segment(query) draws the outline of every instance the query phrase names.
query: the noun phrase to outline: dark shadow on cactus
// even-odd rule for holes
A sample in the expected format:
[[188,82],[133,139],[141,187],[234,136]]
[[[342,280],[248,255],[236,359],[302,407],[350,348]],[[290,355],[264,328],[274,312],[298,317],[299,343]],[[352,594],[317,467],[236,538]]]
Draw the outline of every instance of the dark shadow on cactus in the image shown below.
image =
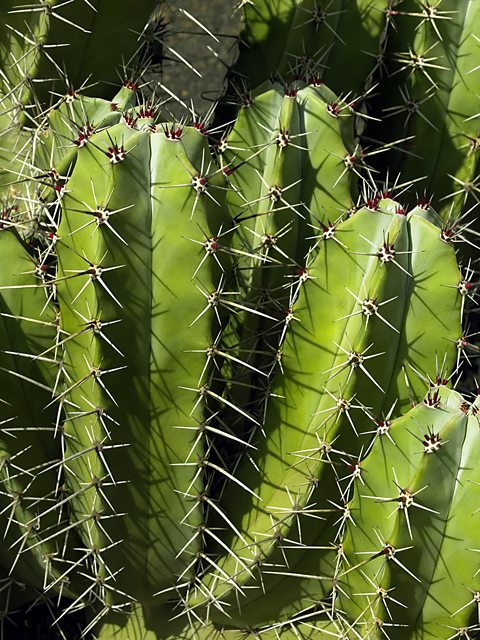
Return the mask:
[[[464,197],[474,203],[474,199],[468,197],[468,193],[450,197],[453,192],[461,190],[462,185],[450,176],[459,176],[461,180],[474,178],[474,168],[466,168],[466,158],[471,152],[467,133],[470,129],[469,117],[468,88],[463,103],[459,107],[458,85],[467,85],[466,76],[454,77],[463,61],[455,56],[463,43],[460,39],[462,31],[465,14],[461,12],[447,20],[436,21],[443,40],[431,44],[432,38],[424,40],[431,45],[426,55],[428,59],[426,69],[431,81],[421,70],[415,69],[405,62],[409,51],[422,56],[423,51],[418,50],[418,41],[417,30],[411,29],[411,16],[417,11],[415,2],[406,2],[404,10],[404,15],[396,20],[397,28],[391,30],[388,40],[386,63],[390,75],[381,79],[381,91],[376,91],[369,100],[368,112],[382,115],[381,121],[369,121],[364,135],[367,142],[371,139],[387,144],[413,135],[413,139],[402,142],[393,149],[374,158],[373,166],[379,173],[379,178],[384,179],[388,173],[392,179],[399,175],[401,184],[424,176],[424,179],[414,183],[404,198],[409,205],[416,204],[416,194],[425,191],[432,200],[432,205],[444,218],[449,214],[451,203],[453,216],[468,209]],[[456,93],[457,106],[450,106],[451,96]],[[439,65],[438,69],[428,65]],[[473,59],[470,66],[476,66]],[[456,112],[463,107],[463,113]],[[456,26],[450,25],[453,19]]]
[[[21,609],[12,612],[3,622],[2,630],[5,640],[46,640],[80,640],[82,631],[86,625],[87,617],[84,609],[64,617],[57,625],[53,624],[55,617],[72,602],[62,598],[57,609],[57,602],[41,603],[32,606],[32,602],[23,603]],[[85,640],[93,640],[93,636],[89,634],[81,638]]]

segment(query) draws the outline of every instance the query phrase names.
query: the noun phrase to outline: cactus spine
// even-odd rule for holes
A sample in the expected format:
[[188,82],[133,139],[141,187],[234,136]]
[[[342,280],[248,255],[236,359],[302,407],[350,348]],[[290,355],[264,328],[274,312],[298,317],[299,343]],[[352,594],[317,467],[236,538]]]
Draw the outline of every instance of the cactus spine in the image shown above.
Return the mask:
[[[104,640],[327,638],[471,638],[479,631],[478,604],[478,397],[452,390],[471,359],[475,332],[461,326],[471,302],[476,303],[474,264],[459,264],[454,244],[465,235],[464,218],[475,195],[477,101],[474,86],[477,12],[475,0],[463,17],[447,3],[433,6],[411,1],[381,3],[254,0],[244,11],[250,53],[242,53],[235,72],[253,76],[260,86],[239,90],[243,102],[229,127],[211,127],[209,118],[175,122],[157,100],[137,90],[146,69],[128,75],[117,95],[84,87],[112,7],[77,1],[5,5],[10,42],[0,46],[3,211],[0,233],[1,520],[5,542],[0,557],[8,598],[6,612],[28,600],[52,599],[57,624],[82,607],[87,613],[82,635]],[[417,148],[430,142],[431,129],[444,133],[430,144],[429,184],[439,192],[434,211],[428,198],[403,195],[403,178],[411,185],[420,173],[418,157],[398,152],[414,135]],[[145,52],[131,34],[95,66],[95,81],[111,79],[112,58],[145,64]],[[140,32],[153,7],[148,1],[137,7],[118,6],[119,21],[134,15]],[[409,114],[393,105],[400,92],[422,108]],[[443,203],[448,178],[469,186]],[[62,53],[62,36],[83,55],[69,61]],[[252,68],[251,59],[263,51],[266,65]],[[97,16],[91,29],[82,20],[96,8]],[[405,42],[422,57],[405,58]],[[388,173],[400,167],[403,175],[394,181]],[[456,149],[455,160],[444,153],[445,145]]]

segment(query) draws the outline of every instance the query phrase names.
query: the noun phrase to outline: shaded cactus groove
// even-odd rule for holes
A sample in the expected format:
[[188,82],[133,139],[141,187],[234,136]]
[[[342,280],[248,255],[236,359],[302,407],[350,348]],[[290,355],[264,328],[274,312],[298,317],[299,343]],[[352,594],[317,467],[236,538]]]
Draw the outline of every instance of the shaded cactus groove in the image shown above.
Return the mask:
[[[287,640],[327,638],[411,640],[476,638],[480,631],[480,550],[479,391],[470,385],[478,350],[473,311],[478,310],[476,224],[479,98],[476,88],[479,2],[452,3],[280,0],[241,2],[245,22],[239,59],[230,71],[226,109],[221,103],[201,117],[191,108],[179,122],[148,87],[155,43],[163,27],[153,3],[72,2],[6,3],[2,10],[0,57],[0,258],[0,529],[1,605],[4,618],[23,608],[47,602],[58,629],[69,616],[83,612],[82,636],[102,640]],[[125,39],[111,38],[107,38],[118,24],[129,26]],[[122,87],[111,89],[117,65],[122,67]],[[216,37],[193,16],[189,16],[208,38]]]

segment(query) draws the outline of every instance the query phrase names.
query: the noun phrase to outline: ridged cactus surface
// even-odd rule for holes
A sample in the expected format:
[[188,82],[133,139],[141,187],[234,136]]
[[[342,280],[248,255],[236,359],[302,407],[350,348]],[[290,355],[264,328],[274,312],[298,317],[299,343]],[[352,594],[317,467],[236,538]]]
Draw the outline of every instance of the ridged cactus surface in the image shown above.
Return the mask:
[[[147,94],[148,47],[157,34],[152,4],[72,2],[6,3],[0,11],[0,179],[2,198],[0,231],[0,599],[3,616],[47,602],[57,629],[82,612],[81,637],[103,640],[287,640],[327,638],[414,640],[476,638],[480,631],[479,393],[464,383],[479,352],[470,308],[477,306],[476,222],[479,98],[477,94],[478,1],[464,2],[253,0],[240,3],[245,19],[239,58],[228,79],[238,104],[197,116],[193,107],[178,121],[154,92]],[[123,63],[121,89],[108,88]],[[128,25],[125,38],[115,37],[117,25]],[[466,239],[469,254],[456,249]]]
[[[480,5],[476,0],[429,2],[406,0],[312,2],[308,0],[254,0],[243,4],[244,22],[239,60],[232,73],[233,85],[240,87],[254,87],[276,74],[284,80],[315,78],[356,103],[358,111],[369,116],[365,138],[367,154],[372,142],[382,141],[389,156],[388,169],[390,173],[400,173],[402,181],[415,183],[418,193],[426,192],[443,219],[452,227],[457,218],[468,212],[467,219],[470,224],[475,215],[470,210],[478,201],[478,167],[480,98],[477,90],[479,74],[478,57],[480,43],[479,17]],[[384,155],[381,163],[374,163],[375,170],[385,173]]]
[[467,407],[459,394],[441,389],[435,402],[420,404],[404,416],[386,426],[387,431],[379,435],[362,467],[362,483],[349,506],[352,518],[346,524],[343,569],[340,574],[339,605],[366,630],[398,625],[387,632],[394,638],[449,637],[456,632],[459,636],[472,622],[470,605],[476,601],[479,585],[477,553],[478,543],[478,469],[475,461],[479,444],[478,406]]

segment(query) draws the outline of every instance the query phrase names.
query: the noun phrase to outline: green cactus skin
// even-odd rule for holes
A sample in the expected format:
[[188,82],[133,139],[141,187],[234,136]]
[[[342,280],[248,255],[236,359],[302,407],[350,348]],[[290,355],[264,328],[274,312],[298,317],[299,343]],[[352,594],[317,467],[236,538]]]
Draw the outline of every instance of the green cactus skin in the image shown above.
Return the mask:
[[[110,85],[118,82],[117,69],[123,62],[127,76],[132,73],[142,46],[141,34],[156,5],[155,0],[142,0],[133,4],[125,0],[101,0],[74,0],[68,3],[57,0],[35,0],[31,3],[24,0],[6,0],[0,9],[0,192],[10,193],[9,185],[17,181],[17,187],[35,159],[31,154],[38,120],[61,95],[73,96],[76,91],[105,98],[111,93]],[[118,37],[119,25],[129,25],[121,29],[122,37]]]
[[[240,57],[239,73],[247,76],[250,80],[249,84],[253,89],[269,79],[271,74],[277,72],[281,73],[289,70],[289,62],[294,65],[293,58],[289,61],[284,58],[285,54],[283,44],[287,39],[293,22],[295,18],[296,9],[291,0],[266,0],[259,3],[255,2],[245,6],[244,12],[245,32],[243,38],[246,44],[245,50]],[[272,42],[279,43],[276,47],[269,46]],[[264,65],[257,63],[261,60],[266,61]],[[256,60],[256,64],[251,64],[252,60]],[[249,49],[253,45],[254,49]]]
[[[300,545],[296,512],[304,512],[305,537],[312,536],[307,544],[325,547],[331,543],[332,515],[323,524],[314,517],[315,509],[338,513],[324,498],[338,495],[338,475],[322,458],[322,445],[326,442],[343,454],[347,461],[357,459],[368,446],[368,439],[358,435],[371,428],[371,417],[387,414],[394,403],[398,412],[422,397],[426,378],[435,380],[439,361],[450,371],[457,355],[454,342],[459,334],[460,296],[456,289],[461,279],[452,249],[440,240],[439,229],[414,213],[406,216],[400,206],[391,200],[379,200],[373,209],[363,208],[337,227],[333,238],[322,242],[319,254],[308,270],[308,276],[297,283],[300,295],[291,312],[285,343],[281,346],[283,373],[277,372],[266,409],[263,431],[252,442],[259,448],[237,466],[237,478],[255,492],[254,496],[229,483],[221,496],[224,504],[235,506],[226,513],[242,536],[225,539],[232,552],[218,562],[219,573],[206,577],[206,590],[214,590],[221,602],[228,602],[228,617],[243,626],[275,621],[280,609],[298,593],[300,580],[285,581],[281,588],[274,585],[282,580],[286,564],[274,541],[283,537]],[[264,576],[265,589],[275,591],[277,599],[262,600],[260,588],[245,590],[236,610],[235,597],[228,597],[234,577],[236,585],[249,584],[259,558],[277,577]],[[303,572],[301,549],[287,554],[299,575],[328,575],[322,554],[313,558],[305,551]],[[383,257],[392,245],[396,252],[395,263]],[[227,623],[220,612],[210,613],[214,622]],[[312,519],[316,523],[309,525],[308,507],[312,503]],[[312,572],[312,564],[319,562],[318,571]],[[199,593],[191,602],[195,605],[201,597]],[[432,327],[432,333],[425,333],[425,326]]]
[[88,144],[89,138],[98,130],[117,124],[136,104],[136,92],[128,86],[123,86],[111,101],[99,98],[92,98],[79,93],[66,96],[56,108],[48,112],[48,116],[42,124],[38,136],[38,140],[35,150],[35,166],[47,170],[53,168],[58,174],[66,176],[70,173],[73,167],[76,150]]
[[[313,232],[311,226],[327,223],[327,210],[337,218],[352,206],[352,173],[344,166],[344,158],[350,157],[353,149],[352,119],[349,108],[325,87],[306,86],[300,82],[287,88],[277,84],[261,88],[251,96],[251,102],[242,108],[232,130],[222,143],[221,163],[232,187],[226,196],[236,225],[233,246],[245,253],[236,259],[237,286],[248,304],[256,307],[264,316],[246,312],[233,318],[231,343],[239,345],[237,355],[246,364],[235,367],[232,376],[231,400],[235,404],[252,408],[259,416],[258,397],[275,362],[275,334],[283,330],[277,316],[289,308],[291,292],[287,284],[295,273],[304,268],[311,241],[306,240]],[[258,356],[258,352],[264,352],[264,358]]]
[[[288,292],[278,291],[296,259],[298,239],[305,235],[303,206],[301,202],[301,180],[291,181],[291,176],[301,176],[303,161],[300,105],[295,96],[284,95],[283,87],[276,85],[253,97],[253,103],[242,109],[232,131],[226,139],[226,149],[220,157],[233,188],[227,193],[227,201],[237,227],[232,245],[246,254],[237,260],[238,287],[246,301],[270,317],[264,317],[245,313],[235,318],[235,338],[243,354],[247,354],[246,366],[237,367],[234,378],[248,383],[253,381],[250,359],[256,359],[255,366],[264,374],[271,366],[271,355],[262,359],[254,356],[256,351],[265,349],[264,336],[277,322],[278,307],[288,306]],[[248,401],[244,395],[257,396],[256,389],[246,389],[233,390],[233,401],[243,405]]]
[[[101,548],[122,539],[122,554],[115,549],[103,553],[101,572],[124,570],[115,579],[115,588],[147,603],[153,593],[171,585],[172,575],[184,574],[202,543],[197,531],[202,521],[202,505],[198,497],[202,482],[205,439],[202,435],[204,386],[209,380],[205,354],[219,329],[213,306],[209,314],[207,296],[215,293],[222,272],[213,257],[203,263],[197,279],[193,277],[205,251],[203,233],[215,234],[225,220],[224,209],[209,197],[222,199],[222,189],[210,189],[199,168],[190,163],[188,147],[181,139],[169,139],[161,127],[157,133],[135,131],[122,123],[94,135],[87,147],[79,149],[77,162],[69,183],[60,227],[58,289],[62,329],[73,337],[65,347],[66,390],[61,394],[74,408],[66,408],[67,457],[77,455],[68,465],[70,491],[80,493],[72,502],[72,512],[79,521],[90,513],[90,520],[82,528],[82,536]],[[93,484],[96,477],[120,483],[98,492]],[[200,143],[205,157],[209,149],[203,136],[194,136],[195,154]],[[112,509],[129,512],[128,520],[113,517]],[[105,520],[96,524],[94,513],[105,512]],[[91,489],[80,491],[82,483],[91,482]],[[106,417],[102,419],[95,408],[100,406]],[[100,443],[95,453],[92,442]],[[92,331],[80,330],[87,325]]]
[[474,185],[477,176],[480,99],[478,92],[478,70],[480,5],[479,1],[467,2],[442,1],[441,5],[431,5],[414,0],[401,2],[397,15],[392,17],[385,55],[389,76],[384,83],[385,87],[376,109],[382,109],[382,134],[389,140],[410,137],[406,144],[409,153],[396,159],[404,181],[424,178],[418,186],[432,196],[435,207],[442,218],[453,220],[479,199]]
[[137,606],[131,612],[128,618],[124,615],[117,615],[114,621],[107,619],[96,631],[96,640],[121,640],[126,637],[130,640],[157,640],[161,638],[165,640],[189,640],[193,637],[199,640],[256,640],[260,638],[264,640],[293,640],[297,639],[306,640],[313,640],[324,635],[328,637],[342,629],[342,625],[328,621],[308,621],[304,623],[261,629],[252,629],[248,631],[205,624],[199,622],[186,625],[175,620],[170,623],[158,624],[159,618],[168,619],[171,611],[160,610],[153,608],[143,611]]
[[[95,14],[84,0],[68,3],[20,4],[28,13],[9,13],[0,28],[0,102],[0,184],[6,184],[0,234],[0,305],[0,381],[0,515],[6,536],[0,554],[3,581],[24,581],[32,597],[71,598],[59,619],[80,607],[88,607],[88,628],[100,640],[288,640],[326,638],[452,639],[478,632],[478,497],[479,405],[446,388],[465,348],[460,322],[476,276],[469,264],[463,275],[455,258],[456,222],[441,220],[464,212],[476,191],[478,100],[476,93],[477,0],[468,3],[469,11],[429,19],[421,2],[251,0],[245,14],[270,17],[247,25],[251,54],[241,54],[237,72],[262,50],[270,70],[254,65],[263,84],[245,95],[239,115],[211,158],[207,126],[161,123],[155,103],[139,105],[131,76],[112,101],[88,86],[76,92],[94,62],[95,81],[111,80],[112,60],[99,54],[102,36],[117,28],[111,14],[138,10],[103,2],[91,33],[63,25],[54,14],[79,22]],[[411,211],[390,198],[387,163],[368,167],[360,144],[386,127],[362,123],[357,113],[370,109],[392,125],[385,142],[413,133],[416,145],[433,147],[423,160],[401,157],[402,176],[409,182],[428,170],[439,216],[421,198]],[[389,112],[401,86],[417,97],[429,93],[426,72],[399,71],[405,49],[428,51],[429,45],[450,70],[431,68],[439,91],[424,105],[441,138],[421,116]],[[60,71],[63,49],[27,51],[29,24],[36,43],[66,42],[85,54]],[[129,43],[114,41],[113,57],[139,47],[129,33]],[[449,199],[448,174],[463,182],[462,191]],[[451,0],[443,0],[438,12],[453,10]],[[26,69],[40,84],[24,82]],[[359,206],[357,177],[365,200]]]
[[[435,405],[420,404],[403,417],[393,421],[376,440],[362,467],[362,475],[365,479],[349,505],[352,516],[344,543],[344,564],[340,574],[339,604],[365,633],[382,623],[390,623],[388,632],[392,638],[449,638],[455,630],[468,627],[477,608],[473,596],[480,589],[475,552],[480,541],[475,519],[478,515],[478,471],[474,459],[478,452],[480,432],[476,404],[470,410],[460,395],[442,388]],[[447,406],[445,395],[456,402],[457,407]],[[377,554],[382,548],[389,550]]]
[[[478,226],[471,211],[478,202],[479,130],[480,98],[477,91],[479,69],[476,61],[480,50],[479,5],[477,1],[426,3],[419,0],[312,3],[308,1],[273,2],[269,0],[256,0],[245,4],[245,51],[241,49],[237,79],[255,85],[265,80],[277,69],[281,78],[319,79],[355,103],[356,112],[369,114],[367,123],[356,120],[356,130],[363,137],[358,141],[370,148],[372,141],[383,141],[387,153],[373,158],[377,184],[395,177],[403,184],[418,183],[417,192],[426,193],[457,242],[466,239],[470,246],[463,249],[464,261],[476,258]],[[415,204],[415,191],[405,200],[410,207]],[[356,156],[361,157],[363,153],[359,144]],[[259,64],[260,59],[266,60],[266,68]]]
[[[16,227],[24,238],[30,241],[36,239],[45,249],[51,241],[48,235],[55,231],[61,206],[61,198],[67,181],[75,164],[78,149],[86,145],[95,131],[100,130],[126,119],[136,104],[136,91],[125,84],[111,100],[92,98],[75,92],[64,97],[55,109],[50,110],[42,117],[38,130],[31,134],[26,134],[29,144],[29,151],[14,160],[8,157],[8,179],[14,183],[6,190],[7,196],[2,202],[3,208],[2,218],[7,223]],[[12,150],[5,149],[8,156]],[[44,210],[48,207],[48,213]]]
[[[252,234],[275,233],[293,219],[298,227],[303,216],[308,219],[308,209],[322,222],[327,222],[325,212],[330,209],[337,211],[336,218],[351,209],[356,193],[350,172],[346,170],[345,159],[354,152],[354,143],[351,108],[324,85],[308,85],[298,82],[288,86],[277,84],[262,87],[251,95],[249,103],[241,109],[233,129],[224,141],[225,150],[221,155],[234,190],[228,198],[234,218],[247,219],[241,226],[240,231],[245,230],[245,245],[252,245]],[[301,228],[295,233],[286,234],[284,250],[291,260],[301,260],[305,254],[304,235],[308,228]],[[279,219],[270,232],[264,220]],[[282,190],[279,194],[272,193],[273,186]],[[275,215],[267,215],[274,209],[280,209]],[[288,238],[299,234],[300,240]],[[302,209],[301,204],[307,206],[307,213]],[[300,249],[296,249],[297,242],[301,242]]]
[[304,144],[309,150],[302,183],[302,200],[315,217],[311,222],[327,225],[333,222],[352,208],[352,203],[357,197],[356,177],[350,163],[355,164],[355,149],[353,127],[353,112],[351,106],[347,101],[337,97],[326,85],[313,83],[298,93],[304,109]]
[[[22,102],[28,106],[34,99],[44,107],[50,103],[52,86],[58,92],[57,81],[64,92],[65,86],[77,90],[86,83],[95,88],[85,89],[97,97],[107,97],[110,92],[108,84],[118,82],[117,67],[123,61],[127,69],[135,64],[135,57],[142,44],[140,35],[156,6],[155,0],[141,0],[134,4],[124,1],[75,0],[66,4],[58,0],[28,2],[24,0],[6,0],[1,7],[1,26],[0,65],[2,69],[0,92],[6,94],[13,89],[15,94],[21,88]],[[121,39],[118,32],[119,25],[128,25],[128,29],[122,28]]]
[[[251,88],[255,88],[273,76],[286,79],[297,78],[319,78],[340,95],[346,89],[354,94],[362,93],[367,89],[380,62],[378,58],[380,36],[384,27],[385,17],[377,2],[370,0],[319,2],[311,0],[254,0],[245,4],[244,15],[245,26],[241,38],[240,58],[233,70],[233,78],[246,79]],[[351,63],[354,54],[355,64]]]
[[[51,405],[60,368],[59,350],[54,347],[59,338],[57,313],[47,293],[48,274],[42,284],[42,271],[29,254],[14,230],[1,230],[0,235],[2,270],[0,278],[0,378],[2,393],[0,401],[0,421],[2,432],[0,441],[1,457],[1,510],[3,515],[0,563],[8,575],[12,574],[16,580],[41,590],[62,575],[62,547],[67,542],[62,532],[66,517],[62,504],[52,513],[51,505],[61,501],[61,431],[58,427],[57,408]],[[68,585],[63,584],[64,595],[71,594]],[[70,560],[76,555],[68,554]]]

